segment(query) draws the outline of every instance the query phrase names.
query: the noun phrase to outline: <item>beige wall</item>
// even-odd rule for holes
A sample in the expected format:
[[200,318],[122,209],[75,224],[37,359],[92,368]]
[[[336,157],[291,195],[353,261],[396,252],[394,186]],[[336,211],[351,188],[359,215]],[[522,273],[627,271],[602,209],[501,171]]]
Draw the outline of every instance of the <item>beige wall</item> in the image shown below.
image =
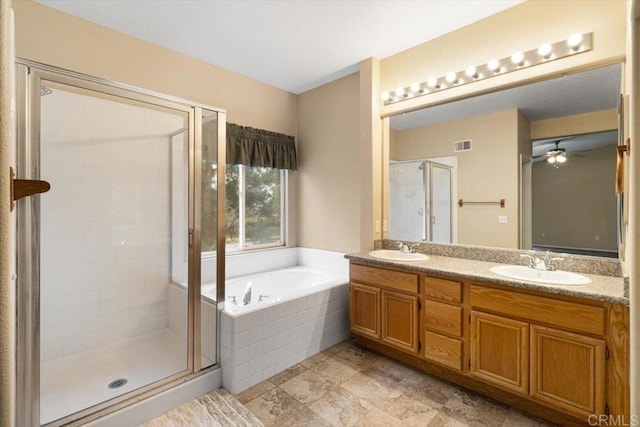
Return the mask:
[[391,114],[487,91],[493,91],[501,87],[508,87],[563,74],[569,70],[578,70],[622,61],[625,54],[625,22],[626,2],[621,0],[557,1],[528,1],[430,41],[381,60],[381,90],[389,91],[398,86],[407,86],[415,81],[422,82],[431,76],[444,76],[447,72],[464,70],[466,66],[486,64],[489,59],[509,57],[513,52],[534,49],[544,42],[553,42],[566,39],[572,33],[594,32],[594,46],[592,51],[484,80],[401,102],[382,108],[383,115]]
[[[616,218],[616,198],[614,192],[616,156],[615,146],[611,145],[583,153],[583,158],[569,157],[568,161],[557,169],[543,161],[533,165],[533,244],[575,248],[584,248],[610,250],[617,250]],[[599,240],[594,239],[597,234]]]
[[153,44],[146,42],[28,0],[15,1],[17,56],[94,76],[125,83],[228,110],[228,120],[240,124],[295,135],[297,130],[297,96],[287,92]]
[[[518,248],[519,237],[518,132],[518,123],[519,111],[514,109],[395,133],[395,147],[389,151],[397,153],[397,157],[391,160],[406,160],[450,156],[457,156],[457,190],[458,198],[471,201],[497,201],[503,198],[507,201],[504,209],[494,205],[467,205],[458,209],[458,243],[497,247]],[[453,153],[453,141],[473,139],[472,151]],[[508,224],[499,224],[496,217],[507,215]]]
[[[28,0],[13,2],[16,18],[16,44],[17,56],[23,58],[106,79],[127,84],[227,110],[227,121],[296,136],[298,127],[297,112],[297,96],[285,91],[144,41],[132,37]],[[289,173],[288,245],[295,246],[297,242],[297,221],[295,208],[297,192],[297,173]]]
[[298,180],[299,190],[298,207],[299,229],[298,242],[300,246],[354,253],[360,249],[360,231],[361,205],[360,190],[361,180],[359,134],[359,77],[357,73],[301,94],[299,98],[299,163]]
[[618,129],[618,113],[617,109],[611,109],[547,119],[535,121],[531,122],[531,139],[534,140],[582,134],[613,130]]

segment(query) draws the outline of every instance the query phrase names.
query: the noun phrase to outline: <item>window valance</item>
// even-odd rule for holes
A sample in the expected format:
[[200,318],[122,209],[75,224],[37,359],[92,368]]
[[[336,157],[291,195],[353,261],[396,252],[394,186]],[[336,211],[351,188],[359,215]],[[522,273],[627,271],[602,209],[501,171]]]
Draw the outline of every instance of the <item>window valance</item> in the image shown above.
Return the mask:
[[271,168],[297,170],[297,156],[294,137],[274,132],[248,127],[242,126],[232,123],[227,123],[227,151],[226,155],[228,164],[241,164],[249,166],[269,167]]

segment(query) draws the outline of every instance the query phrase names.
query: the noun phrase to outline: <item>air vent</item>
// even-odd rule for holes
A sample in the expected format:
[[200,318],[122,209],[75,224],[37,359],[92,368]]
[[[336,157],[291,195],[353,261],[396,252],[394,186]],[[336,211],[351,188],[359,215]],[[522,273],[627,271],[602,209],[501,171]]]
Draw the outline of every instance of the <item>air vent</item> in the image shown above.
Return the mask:
[[472,149],[472,140],[464,140],[460,141],[457,141],[453,142],[454,150],[454,152],[469,151]]

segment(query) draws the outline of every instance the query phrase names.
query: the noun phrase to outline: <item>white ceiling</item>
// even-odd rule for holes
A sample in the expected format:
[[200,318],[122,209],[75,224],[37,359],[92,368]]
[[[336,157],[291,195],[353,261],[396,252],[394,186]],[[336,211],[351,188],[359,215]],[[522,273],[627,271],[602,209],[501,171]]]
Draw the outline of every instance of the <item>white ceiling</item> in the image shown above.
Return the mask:
[[93,22],[227,69],[297,94],[357,71],[359,62],[369,57],[384,58],[516,5],[524,0],[391,0],[323,0],[247,0],[241,1],[219,0],[83,0],[38,0],[38,2]]
[[392,117],[389,125],[396,130],[403,130],[432,125],[511,109],[518,108],[532,121],[613,108],[617,108],[620,92],[621,64],[610,66],[548,80],[436,106]]

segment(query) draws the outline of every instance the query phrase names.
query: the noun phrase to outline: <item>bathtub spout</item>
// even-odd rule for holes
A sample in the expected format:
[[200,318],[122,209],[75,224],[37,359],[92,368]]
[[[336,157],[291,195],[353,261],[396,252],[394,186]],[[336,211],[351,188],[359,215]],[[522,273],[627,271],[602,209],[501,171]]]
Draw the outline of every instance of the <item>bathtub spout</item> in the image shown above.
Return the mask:
[[243,303],[244,305],[248,305],[251,301],[252,283],[253,282],[249,281],[248,285],[247,285],[243,299]]

